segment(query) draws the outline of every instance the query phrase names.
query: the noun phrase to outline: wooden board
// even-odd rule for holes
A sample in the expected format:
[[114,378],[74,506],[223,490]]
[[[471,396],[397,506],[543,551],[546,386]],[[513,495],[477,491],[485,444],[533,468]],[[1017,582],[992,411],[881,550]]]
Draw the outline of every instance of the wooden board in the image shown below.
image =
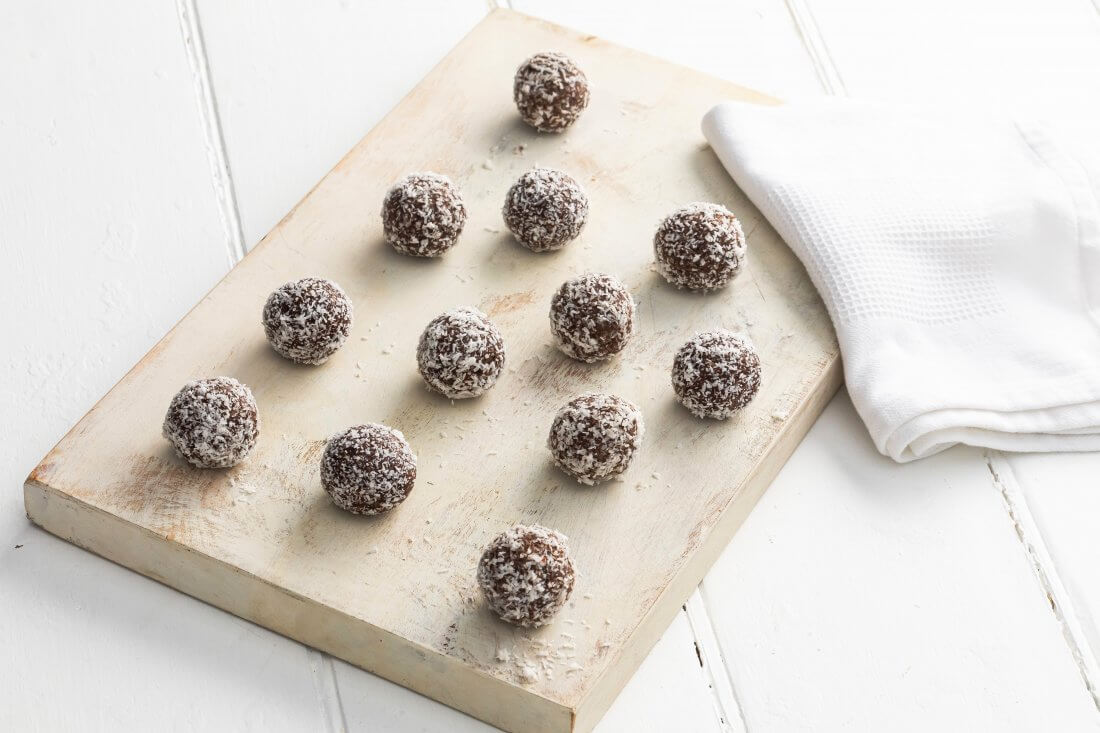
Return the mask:
[[[27,514],[45,529],[137,571],[509,730],[540,731],[590,730],[648,651],[839,384],[839,353],[825,311],[799,263],[727,176],[697,130],[701,115],[716,101],[735,98],[768,103],[762,95],[514,13],[496,12],[486,19],[387,117],[47,455],[25,484]],[[515,522],[539,522],[567,533],[581,574],[574,597],[554,623],[532,633],[497,622],[478,599],[473,572],[480,550],[493,535]],[[181,464],[158,433],[170,396],[188,379],[218,374],[234,375],[254,388],[264,427],[254,454],[231,471],[198,471]],[[335,510],[318,484],[318,460],[325,436],[364,420],[400,427],[420,457],[416,490],[398,510],[371,520]],[[594,389],[615,392],[641,405],[648,425],[644,449],[623,481],[596,488],[579,487],[553,468],[543,446],[553,412],[573,395]],[[748,267],[728,290],[706,296],[673,290],[652,270],[650,237],[661,215],[693,199],[719,201],[740,214],[750,242]],[[748,332],[761,352],[766,376],[761,394],[740,416],[724,423],[696,420],[674,402],[667,371],[674,349],[697,330],[720,326]],[[452,402],[427,393],[414,369],[414,348],[420,330],[437,312],[468,303],[488,312],[504,333],[509,360],[498,386],[479,400]],[[639,332],[622,356],[609,364],[584,366],[551,347],[546,315],[550,296],[563,279],[586,270],[616,272],[639,301]],[[349,344],[321,368],[297,367],[272,354],[258,325],[259,311],[271,288],[310,273],[336,279],[356,302],[356,322]],[[461,244],[439,262],[400,257],[382,242],[377,208],[388,185],[407,172],[426,169],[447,173],[463,188],[471,215]],[[499,206],[513,178],[535,163],[566,169],[585,184],[591,200],[591,217],[582,238],[559,253],[536,256],[513,243],[500,222]],[[576,57],[593,83],[593,103],[573,130],[561,136],[538,135],[518,121],[509,96],[512,71],[525,56],[549,47]]]

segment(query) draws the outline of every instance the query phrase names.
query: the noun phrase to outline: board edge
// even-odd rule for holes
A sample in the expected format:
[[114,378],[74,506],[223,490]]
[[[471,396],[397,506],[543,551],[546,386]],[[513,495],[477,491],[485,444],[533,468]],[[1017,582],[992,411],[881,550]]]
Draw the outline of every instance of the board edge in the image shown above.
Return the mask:
[[843,383],[842,360],[838,349],[822,367],[816,377],[807,381],[809,398],[798,406],[781,429],[777,431],[762,454],[758,466],[766,467],[744,482],[719,511],[712,529],[671,578],[628,636],[629,641],[618,652],[618,658],[611,661],[577,704],[573,733],[585,733],[593,729],[658,641],[694,588],[698,586],[812,426]]
[[[433,649],[415,643],[365,621],[281,587],[262,578],[83,501],[32,477],[23,484],[27,518],[41,529],[65,541],[184,594],[292,640],[320,650],[456,710],[505,730],[539,733],[565,733],[572,731],[576,710],[554,700],[488,674]],[[192,579],[184,580],[181,574],[163,575],[154,568],[186,555],[201,568],[190,575],[218,579],[225,587],[234,586],[233,596],[219,596],[216,590],[206,591]],[[382,649],[368,654],[348,654],[328,640],[350,636],[379,643]],[[432,682],[445,681],[462,686],[464,678],[481,691],[459,689],[450,694],[433,694]],[[404,674],[399,663],[385,660],[412,657],[422,660],[412,671],[423,676],[419,682]],[[95,538],[105,527],[113,527],[116,535],[130,538],[109,547]],[[84,526],[77,531],[65,517],[66,511],[80,517]],[[290,603],[274,604],[264,600],[280,596]]]

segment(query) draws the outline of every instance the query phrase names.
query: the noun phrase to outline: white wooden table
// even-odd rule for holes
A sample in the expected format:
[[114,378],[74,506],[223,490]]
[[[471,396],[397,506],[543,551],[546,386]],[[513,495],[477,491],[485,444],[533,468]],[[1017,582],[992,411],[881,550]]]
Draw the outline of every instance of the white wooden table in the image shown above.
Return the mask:
[[[35,461],[494,4],[472,0],[381,4],[340,0],[172,0],[90,3],[15,0],[0,4],[0,212],[0,296],[4,312],[0,438],[0,730],[486,730],[477,721],[103,561],[31,527],[23,515],[20,487]],[[1100,455],[1011,455],[960,448],[902,468],[876,454],[844,392],[839,394],[601,724],[604,731],[983,730],[1100,730]],[[821,94],[1030,109],[1086,134],[1100,130],[1100,4],[1086,0],[766,0],[606,3],[516,0],[514,7],[791,99]]]

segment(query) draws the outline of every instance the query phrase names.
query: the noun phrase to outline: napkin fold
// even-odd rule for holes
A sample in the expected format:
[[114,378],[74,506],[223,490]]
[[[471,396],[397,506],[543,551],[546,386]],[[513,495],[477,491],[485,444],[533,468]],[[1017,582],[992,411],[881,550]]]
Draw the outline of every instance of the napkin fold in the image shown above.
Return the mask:
[[838,99],[774,107],[735,103],[719,104],[702,119],[703,133],[729,173],[803,262],[827,306],[839,339],[848,390],[879,451],[900,462],[928,456],[958,443],[1014,451],[1100,451],[1100,168],[1079,149],[1072,149],[1041,125],[932,108],[908,108]]

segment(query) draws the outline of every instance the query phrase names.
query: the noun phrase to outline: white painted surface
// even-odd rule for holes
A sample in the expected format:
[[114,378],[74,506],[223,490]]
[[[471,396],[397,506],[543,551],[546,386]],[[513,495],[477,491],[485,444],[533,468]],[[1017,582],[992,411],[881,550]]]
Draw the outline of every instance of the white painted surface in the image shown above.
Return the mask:
[[[487,6],[478,0],[439,2],[417,0],[385,7],[366,2],[291,0],[274,5],[263,0],[197,0],[204,37],[247,247],[255,244],[486,14]],[[381,203],[365,200],[362,207],[373,216]]]
[[[16,662],[0,671],[0,729],[186,729],[477,730],[475,721],[145,580],[26,527],[18,488],[33,462],[226,270],[234,233],[216,190],[217,158],[205,147],[212,138],[174,4],[54,8],[24,0],[0,8],[0,62],[0,91],[20,112],[0,118],[0,243],[8,264],[0,273],[7,342],[0,463],[7,488],[0,499],[0,644]],[[1095,665],[1100,604],[1097,456],[992,456],[1009,464],[1014,488],[1006,499],[979,453],[962,449],[901,469],[874,455],[843,397],[837,399],[706,580],[700,598],[677,620],[604,720],[602,730],[691,730],[906,729],[1095,730],[1100,716],[1083,679]],[[787,98],[829,91],[862,96],[1033,107],[1067,126],[1087,129],[1097,118],[1100,13],[1087,0],[978,0],[883,4],[848,0],[754,0],[713,9],[704,4],[549,3],[517,2],[517,7]],[[198,5],[244,243],[254,243],[487,9],[482,4],[212,3]],[[1021,524],[1042,541],[1037,553],[1016,532]],[[1049,587],[1065,593],[1052,609]]]
[[638,49],[743,85],[788,98],[822,93],[811,59],[805,52],[794,22],[781,0],[743,0],[733,3],[718,3],[696,0],[669,2],[651,0],[629,3],[602,3],[583,0],[514,0],[509,7],[603,37],[618,44]]
[[6,101],[0,119],[0,246],[4,255],[0,284],[5,352],[0,363],[0,411],[5,417],[0,444],[0,465],[6,489],[0,499],[0,535],[5,539],[23,528],[19,484],[40,457],[228,268],[224,232],[213,200],[193,88],[173,5],[146,3],[132,9],[78,5],[66,9],[29,0],[0,5],[0,65],[0,97]]
[[959,448],[902,467],[877,454],[844,392],[834,400],[711,571],[701,587],[750,730],[1083,730],[1096,725],[1096,712],[1071,655],[1067,654],[1058,621],[1037,584],[980,450]]
[[1030,514],[1034,541],[1049,558],[1044,568],[1051,574],[1051,582],[1061,595],[1051,601],[1061,606],[1054,611],[1064,622],[1071,637],[1068,641],[1081,655],[1091,674],[1093,697],[1099,696],[1097,662],[1100,651],[1100,584],[1097,580],[1100,567],[1100,542],[1097,538],[1096,520],[1100,513],[1100,453],[1069,455],[1022,455],[1002,456],[1003,480],[1018,496],[1022,512]]

